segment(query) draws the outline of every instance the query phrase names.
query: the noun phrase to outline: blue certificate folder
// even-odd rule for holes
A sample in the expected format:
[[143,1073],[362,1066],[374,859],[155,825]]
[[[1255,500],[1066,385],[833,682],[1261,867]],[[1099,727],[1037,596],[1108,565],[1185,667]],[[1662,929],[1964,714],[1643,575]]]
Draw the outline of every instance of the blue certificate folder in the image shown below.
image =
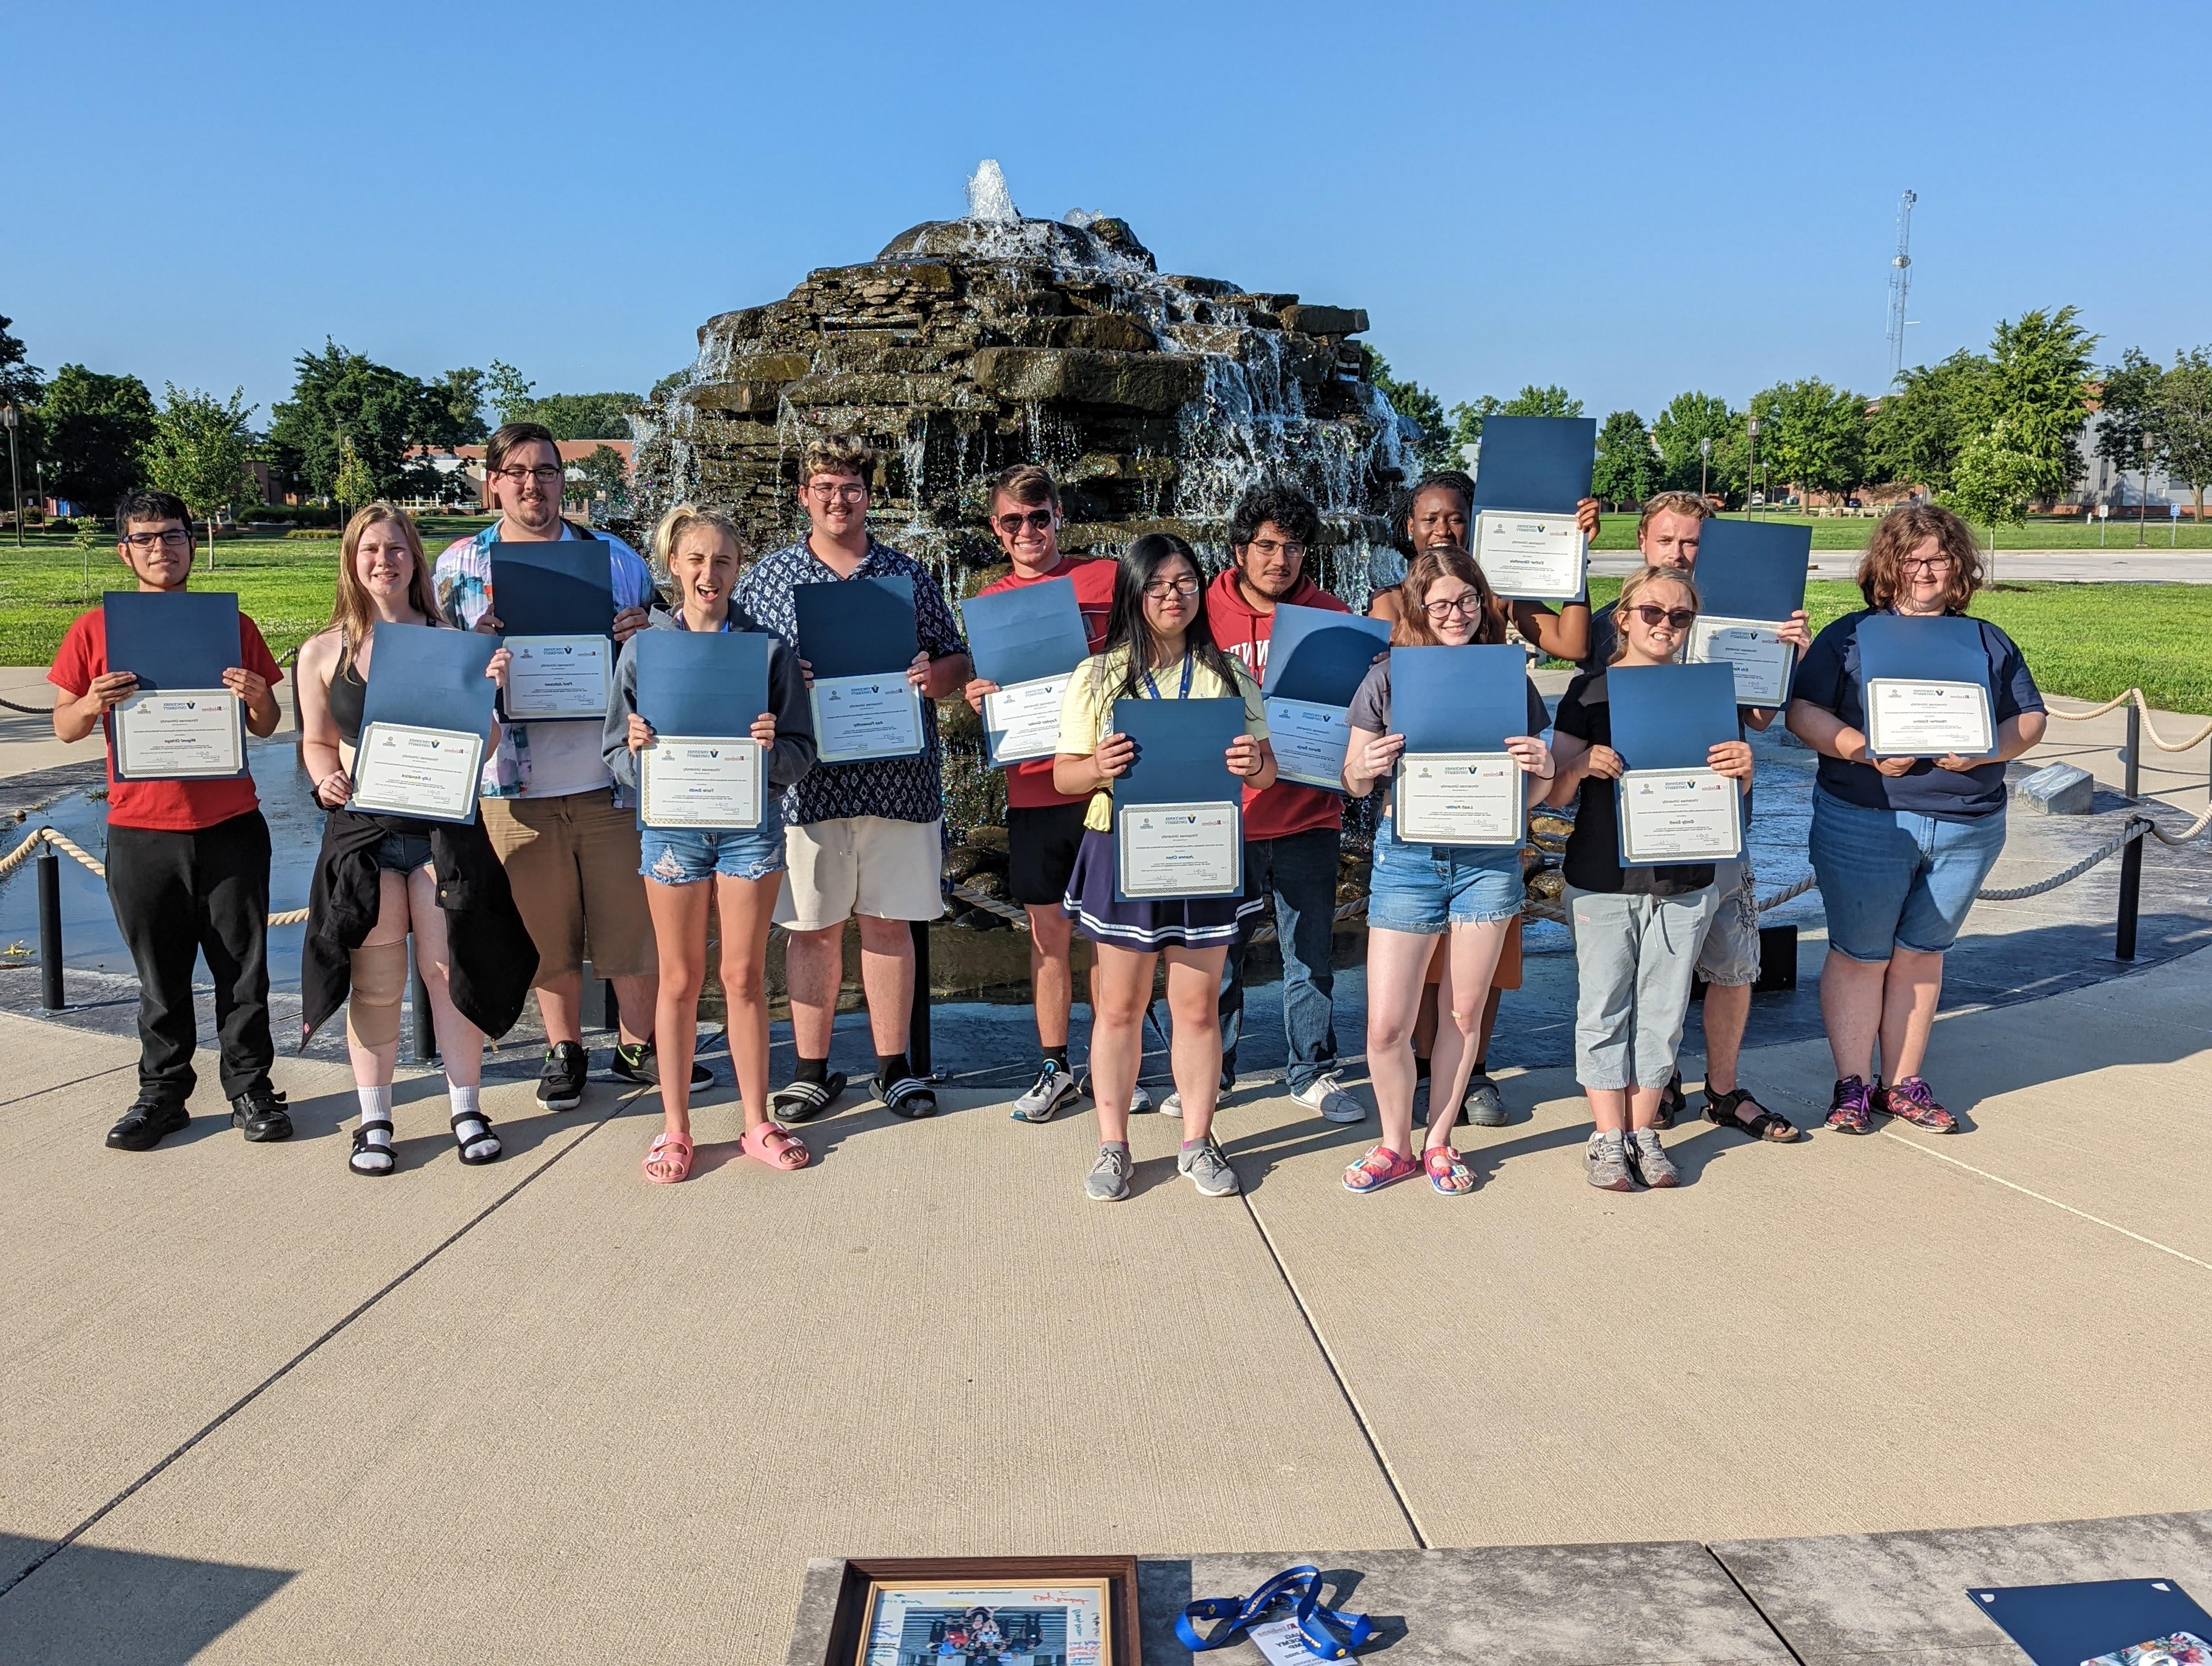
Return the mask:
[[1724,664],[1611,667],[1606,677],[1612,746],[1630,770],[1705,769],[1711,746],[1741,738],[1733,668]]
[[753,720],[769,709],[769,672],[774,639],[767,633],[732,631],[713,633],[658,629],[641,632],[636,641],[635,708],[659,735],[704,739],[741,738],[749,734]]
[[1262,688],[1264,696],[1337,707],[1347,706],[1377,656],[1389,647],[1390,627],[1387,622],[1322,609],[1281,604],[1275,608]]
[[[1225,753],[1231,742],[1245,730],[1245,706],[1241,697],[1170,700],[1124,699],[1115,702],[1113,728],[1136,742],[1136,755],[1128,770],[1112,784],[1115,810],[1139,805],[1191,803],[1223,805],[1240,818],[1243,784],[1228,768]],[[1121,890],[1117,861],[1116,897],[1131,901]],[[1234,891],[1242,892],[1241,876]]]
[[491,587],[490,609],[506,635],[611,635],[614,611],[610,557],[606,544],[596,538],[541,542],[495,542],[490,547]]
[[799,652],[817,680],[906,671],[920,649],[912,580],[900,574],[797,585],[793,590]]
[[362,713],[363,725],[378,722],[489,736],[497,684],[485,672],[499,642],[489,634],[433,627],[380,623],[375,629]]
[[1974,1589],[1967,1593],[1978,1608],[2004,1631],[2036,1666],[2080,1666],[2159,1638],[2185,1631],[2212,1643],[2212,1619],[2172,1579],[2136,1579],[2024,1587]]
[[[142,692],[222,688],[223,672],[242,663],[242,639],[235,593],[179,591],[163,593],[112,592],[103,595],[107,669],[133,673]],[[111,716],[106,724],[112,766],[118,779],[130,779],[118,766]]]
[[1802,605],[1810,553],[1810,526],[1708,518],[1702,526],[1693,576],[1700,598],[1700,612],[1707,616],[1773,623],[1785,622]]
[[1589,496],[1595,462],[1595,422],[1593,418],[1491,416],[1483,422],[1473,502],[1475,508],[1571,514],[1581,499]]
[[1065,577],[964,600],[959,605],[977,677],[1003,687],[1059,677],[1072,672],[1089,656],[1089,643],[1073,580]]
[[1507,738],[1530,733],[1527,655],[1516,645],[1469,645],[1455,647],[1401,647],[1391,650],[1391,725],[1406,738],[1406,753],[1500,752]]
[[1858,672],[1863,699],[1865,684],[1875,679],[1971,684],[1979,686],[1990,699],[1991,733],[1994,744],[1996,726],[1990,664],[1978,620],[1964,617],[1907,617],[1878,612],[1862,620],[1857,629]]

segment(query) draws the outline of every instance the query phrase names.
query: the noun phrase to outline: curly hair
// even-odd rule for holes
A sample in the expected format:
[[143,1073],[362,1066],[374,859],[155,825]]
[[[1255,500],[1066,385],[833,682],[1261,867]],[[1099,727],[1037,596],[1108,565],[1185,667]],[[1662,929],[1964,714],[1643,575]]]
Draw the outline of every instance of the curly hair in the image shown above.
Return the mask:
[[1946,612],[1963,612],[1984,581],[1979,554],[1967,524],[1951,509],[1923,503],[1893,509],[1879,521],[1856,571],[1856,580],[1869,608],[1891,607],[1905,588],[1904,560],[1923,540],[1933,537],[1942,552],[1953,559],[1943,600]]
[[1235,505],[1229,522],[1229,542],[1238,551],[1249,544],[1261,526],[1272,520],[1289,539],[1311,548],[1322,530],[1318,510],[1309,495],[1295,486],[1273,484],[1245,492]]

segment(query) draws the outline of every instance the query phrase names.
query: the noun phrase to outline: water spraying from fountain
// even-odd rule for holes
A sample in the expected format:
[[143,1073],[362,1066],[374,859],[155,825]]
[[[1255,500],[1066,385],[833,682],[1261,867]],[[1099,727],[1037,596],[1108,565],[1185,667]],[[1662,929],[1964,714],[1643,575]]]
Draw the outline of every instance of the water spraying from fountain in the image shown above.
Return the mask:
[[968,219],[992,222],[1018,222],[1022,217],[1014,204],[999,161],[985,158],[967,182]]

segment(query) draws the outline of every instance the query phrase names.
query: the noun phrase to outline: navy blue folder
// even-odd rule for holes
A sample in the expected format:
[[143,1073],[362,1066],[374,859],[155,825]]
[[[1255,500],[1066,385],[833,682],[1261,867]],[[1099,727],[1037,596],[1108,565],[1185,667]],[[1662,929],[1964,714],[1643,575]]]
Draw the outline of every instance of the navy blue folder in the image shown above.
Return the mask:
[[769,663],[775,639],[765,632],[702,632],[653,629],[641,632],[635,640],[635,709],[658,735],[719,739],[746,736],[755,719],[769,709]]
[[1089,643],[1073,579],[1060,578],[969,599],[959,604],[977,677],[1004,687],[1066,675],[1089,657]]
[[1407,753],[1499,752],[1508,737],[1529,733],[1526,654],[1516,645],[1469,645],[1452,647],[1401,647],[1390,653],[1392,728],[1405,736]]
[[[186,591],[148,593],[105,592],[103,599],[107,670],[132,672],[141,692],[222,688],[223,672],[241,664],[243,648],[236,593]],[[112,769],[118,780],[132,778],[121,769],[114,745],[112,715],[104,720]],[[204,776],[199,779],[236,779],[251,772],[242,768],[238,776]]]
[[1612,746],[1630,770],[1705,769],[1711,745],[1740,739],[1733,667],[1724,663],[1653,666],[1612,666],[1606,675]]
[[1948,616],[1907,617],[1879,612],[1863,619],[1856,634],[1861,690],[1875,679],[1974,684],[1991,697],[1992,753],[1996,724],[1990,664],[1978,622],[1970,617]]
[[1322,609],[1281,603],[1274,611],[1262,686],[1263,696],[1335,707],[1347,706],[1377,656],[1389,647],[1390,627],[1388,622]]
[[1242,805],[1242,782],[1227,767],[1226,749],[1244,731],[1245,708],[1242,698],[1223,697],[1165,701],[1124,699],[1115,702],[1113,728],[1136,741],[1136,756],[1128,771],[1113,783],[1116,806],[1141,803],[1224,802]]
[[611,635],[614,611],[610,554],[606,544],[596,538],[539,542],[495,542],[490,547],[491,591],[490,609],[506,635]]
[[485,674],[498,641],[488,634],[426,626],[381,623],[375,627],[367,689],[363,699],[362,721],[488,735],[497,689],[495,681]]
[[1810,552],[1810,526],[1708,518],[1702,526],[1693,575],[1704,615],[1778,623],[1802,607]]
[[1595,421],[1589,417],[1492,416],[1484,419],[1473,501],[1475,508],[1571,514],[1580,500],[1589,496],[1595,462]]
[[793,589],[799,651],[817,679],[906,672],[920,648],[912,581],[903,575],[891,575],[798,585]]
[[1967,1594],[2038,1666],[2075,1666],[2174,1633],[2187,1632],[2212,1643],[2212,1618],[2171,1579],[2135,1579],[2025,1587],[1973,1589]]

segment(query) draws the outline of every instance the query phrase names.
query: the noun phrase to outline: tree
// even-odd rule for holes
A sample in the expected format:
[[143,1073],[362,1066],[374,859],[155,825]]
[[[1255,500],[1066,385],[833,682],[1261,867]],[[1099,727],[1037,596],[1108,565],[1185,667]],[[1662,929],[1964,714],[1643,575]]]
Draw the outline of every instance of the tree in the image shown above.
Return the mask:
[[371,361],[327,339],[322,353],[299,355],[292,398],[274,406],[269,437],[286,467],[315,493],[335,496],[343,445],[349,441],[374,485],[369,496],[400,495],[410,474],[410,452],[441,419],[437,396],[414,377]]
[[419,437],[423,444],[446,448],[483,442],[489,433],[481,411],[484,398],[485,373],[472,367],[450,370],[426,386],[424,418]]
[[1569,417],[1583,415],[1583,403],[1570,396],[1565,388],[1555,384],[1540,387],[1527,384],[1510,400],[1486,394],[1474,402],[1456,404],[1450,412],[1453,421],[1452,448],[1455,454],[1462,446],[1479,445],[1484,420],[1490,415],[1556,416]]
[[533,419],[531,413],[532,382],[524,379],[515,368],[495,358],[483,379],[483,399],[488,402],[501,423]]
[[2212,356],[2204,347],[2176,355],[2175,363],[2161,377],[2157,421],[2159,460],[2172,479],[2191,485],[2197,521],[2203,524],[2206,489],[2212,481]]
[[2158,457],[2158,422],[2162,369],[2139,350],[2132,347],[2124,350],[2120,365],[2106,371],[2099,399],[2100,417],[2096,432],[2097,453],[2122,473],[2133,469],[2142,472],[2144,487],[2138,502],[2138,545],[2145,542],[2148,474]]
[[1948,490],[1960,452],[1989,407],[1986,381],[1992,368],[1987,358],[1960,350],[1933,367],[1919,366],[1902,373],[1899,389],[1883,397],[1869,420],[1864,472],[1869,481],[1921,487],[1938,495]]
[[1998,526],[2021,523],[2043,477],[2045,463],[2021,441],[2012,422],[2001,417],[1971,438],[1959,454],[1952,488],[1943,500],[1965,519],[1990,526],[1990,582],[1996,581],[1995,556]]
[[2069,305],[2051,312],[2037,310],[2023,313],[2017,323],[2001,319],[1991,341],[1986,420],[2008,423],[2009,445],[2034,461],[2036,471],[2032,497],[2051,501],[2070,490],[2086,466],[2076,441],[2087,412],[2087,386],[2092,370],[2092,351],[2098,339],[2077,325],[2078,309]]
[[1657,488],[1658,457],[1642,418],[1632,410],[1610,413],[1598,430],[1592,484],[1593,495],[1617,508],[1641,504]]
[[259,499],[250,467],[252,440],[246,422],[254,408],[243,404],[243,388],[236,388],[227,403],[196,390],[184,391],[165,383],[166,398],[144,453],[147,477],[155,488],[173,493],[184,501],[196,519],[208,522],[210,567],[214,566],[214,519],[222,509]]
[[603,502],[609,514],[623,514],[629,504],[629,465],[620,453],[604,443],[572,466],[580,472],[586,496]]
[[[1652,435],[1659,459],[1659,489],[1694,491],[1703,488],[1726,489],[1741,477],[1744,431],[1742,414],[1732,411],[1724,399],[1694,390],[1676,395],[1652,424]],[[1701,441],[1711,441],[1710,456],[1701,450]]]
[[332,484],[332,495],[341,510],[358,508],[375,499],[378,495],[376,483],[349,437],[340,441],[340,462]]
[[1778,384],[1753,397],[1750,413],[1762,421],[1759,445],[1762,475],[1778,477],[1804,493],[1843,494],[1859,484],[1863,477],[1865,398],[1814,378]]
[[155,433],[156,412],[149,391],[136,375],[106,375],[75,363],[64,363],[47,386],[40,410],[40,440],[48,488],[55,496],[104,509],[139,483],[143,475],[143,453]]
[[9,332],[13,319],[0,314],[0,401],[13,403],[21,410],[36,405],[40,400],[43,373],[27,362],[27,344]]
[[633,438],[627,413],[642,403],[640,396],[624,391],[580,394],[550,394],[532,402],[527,418],[541,423],[551,431],[557,441]]
[[1370,379],[1413,431],[1410,442],[1423,471],[1457,466],[1459,458],[1452,447],[1450,429],[1437,396],[1417,382],[1395,377],[1383,356],[1370,344],[1358,344],[1366,356]]

